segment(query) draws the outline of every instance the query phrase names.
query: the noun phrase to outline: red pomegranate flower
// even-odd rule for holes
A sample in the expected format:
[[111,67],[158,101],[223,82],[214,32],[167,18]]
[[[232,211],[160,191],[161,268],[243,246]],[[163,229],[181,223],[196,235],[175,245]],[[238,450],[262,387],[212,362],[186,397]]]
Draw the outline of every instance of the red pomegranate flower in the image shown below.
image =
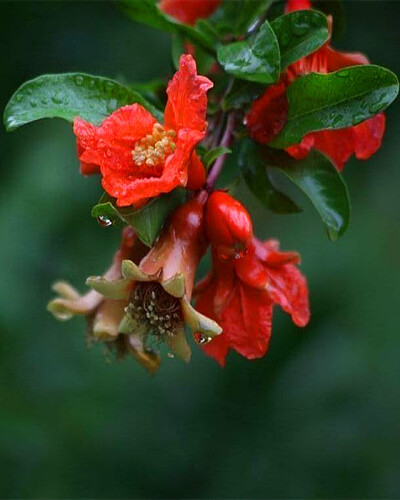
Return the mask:
[[184,23],[192,25],[200,18],[205,18],[211,15],[218,7],[222,0],[161,0],[159,4],[160,9],[167,14]]
[[[258,142],[265,144],[272,140],[282,129],[286,121],[288,112],[288,102],[286,96],[286,88],[298,77],[312,72],[329,73],[350,66],[368,64],[368,58],[360,53],[349,53],[336,51],[327,43],[320,49],[296,62],[289,67],[279,83],[269,87],[263,95],[253,103],[252,107],[246,118],[246,123],[251,137]],[[285,149],[289,154],[297,159],[306,157],[312,147],[329,156],[340,171],[353,153],[359,159],[367,159],[380,148],[385,128],[385,116],[383,112],[379,114],[357,125],[337,130],[324,130],[307,134],[300,143]],[[288,12],[311,8],[311,2],[307,0],[288,0],[286,10]]]
[[107,193],[116,198],[118,206],[140,206],[153,197],[170,191],[178,186],[186,186],[191,189],[199,189],[205,182],[205,169],[194,150],[197,143],[203,139],[206,130],[207,92],[212,86],[212,82],[205,77],[197,75],[196,64],[191,55],[182,55],[180,61],[180,68],[169,83],[167,90],[168,100],[164,115],[164,124],[158,123],[151,113],[139,104],[128,105],[114,112],[97,127],[77,117],[74,122],[74,131],[77,137],[78,154],[81,164],[81,172],[86,175],[101,172],[103,187]]
[[[279,252],[279,245],[277,241],[271,240],[262,242],[253,237],[246,256],[228,262],[220,260],[213,252],[213,270],[196,288],[197,298],[196,307],[199,311],[216,320],[223,330],[222,334],[203,345],[204,351],[221,365],[225,365],[228,350],[232,349],[248,359],[260,358],[266,353],[271,335],[273,305],[278,304],[289,314],[296,325],[305,326],[309,320],[308,291],[306,281],[296,266],[300,260],[298,254],[293,252]],[[199,334],[198,341],[203,338]]]

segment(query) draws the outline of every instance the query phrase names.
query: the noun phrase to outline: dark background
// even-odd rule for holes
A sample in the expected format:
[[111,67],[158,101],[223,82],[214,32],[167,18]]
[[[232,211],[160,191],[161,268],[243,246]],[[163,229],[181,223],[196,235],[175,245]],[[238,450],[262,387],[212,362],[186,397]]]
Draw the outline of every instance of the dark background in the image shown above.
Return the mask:
[[[83,290],[85,276],[100,273],[107,266],[119,238],[117,230],[100,228],[89,214],[100,193],[98,178],[83,179],[79,174],[71,126],[58,120],[37,122],[8,135],[1,128],[0,237],[0,496],[40,498],[207,497],[236,498],[394,498],[400,495],[400,473],[399,263],[400,111],[397,103],[388,112],[388,128],[382,150],[368,162],[350,162],[344,172],[352,198],[352,221],[348,233],[338,242],[330,243],[316,214],[299,193],[297,199],[306,209],[303,214],[284,217],[269,214],[243,190],[241,196],[253,213],[259,236],[280,238],[283,248],[300,250],[311,293],[312,320],[306,329],[299,330],[276,308],[271,346],[266,358],[251,362],[231,353],[224,371],[195,347],[190,366],[165,357],[159,372],[153,379],[131,360],[107,364],[101,348],[86,349],[83,320],[76,319],[64,324],[56,323],[44,308],[51,296],[50,285],[56,278],[66,278]],[[20,84],[39,74],[77,70],[135,81],[171,74],[169,37],[127,20],[111,2],[0,2],[0,109]],[[335,46],[367,53],[373,61],[400,73],[400,2],[352,2],[345,3],[348,30]]]

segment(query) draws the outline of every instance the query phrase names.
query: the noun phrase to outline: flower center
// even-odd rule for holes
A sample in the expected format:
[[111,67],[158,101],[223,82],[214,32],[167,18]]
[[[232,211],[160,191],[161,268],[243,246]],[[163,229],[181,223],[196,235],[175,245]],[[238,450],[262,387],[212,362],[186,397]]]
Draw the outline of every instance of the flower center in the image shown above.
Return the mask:
[[140,167],[150,167],[150,172],[156,167],[162,165],[168,155],[172,154],[174,152],[176,145],[174,141],[176,137],[176,132],[173,130],[165,130],[161,124],[157,122],[153,126],[152,134],[147,135],[135,143],[134,149],[132,151],[132,159],[135,164]]
[[159,283],[155,282],[141,282],[136,285],[131,295],[128,310],[133,319],[139,323],[147,325],[147,330],[152,332],[156,336],[161,337],[168,335],[172,336],[183,322],[183,316],[179,300],[167,293]]

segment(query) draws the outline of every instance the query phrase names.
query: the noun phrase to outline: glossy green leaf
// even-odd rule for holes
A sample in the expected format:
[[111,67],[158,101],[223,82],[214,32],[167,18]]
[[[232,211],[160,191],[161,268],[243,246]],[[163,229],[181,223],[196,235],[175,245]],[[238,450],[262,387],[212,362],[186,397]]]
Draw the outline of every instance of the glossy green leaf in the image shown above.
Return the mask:
[[105,193],[100,200],[98,204],[94,206],[91,212],[92,217],[100,218],[104,222],[109,221],[114,224],[119,225],[119,220],[133,227],[141,240],[146,245],[151,247],[155,240],[158,236],[168,216],[179,206],[184,203],[186,194],[184,190],[178,188],[167,194],[158,197],[150,201],[142,208],[138,210],[134,210],[130,207],[120,207],[116,206],[115,200]]
[[255,25],[261,16],[263,16],[272,2],[272,0],[229,0],[223,2],[221,6],[212,17],[211,21],[214,25],[217,31],[222,35],[233,35],[238,36],[243,35]]
[[227,73],[231,74],[239,78],[253,82],[268,84],[275,82],[279,78],[280,70],[280,56],[278,43],[274,32],[267,20],[255,35],[247,41],[241,41],[219,46],[217,52],[218,60]]
[[200,29],[179,22],[175,19],[163,13],[158,7],[154,0],[123,0],[119,5],[125,14],[135,21],[145,24],[154,28],[169,32],[169,33],[182,35],[193,43],[202,47],[210,52],[214,52],[215,40],[208,32],[207,34],[204,26]]
[[260,84],[237,79],[236,78],[229,92],[225,96],[222,102],[222,106],[223,110],[240,109],[241,107],[250,103],[255,99],[259,97],[265,90],[265,85]]
[[312,73],[297,79],[287,90],[287,94],[289,102],[289,112],[286,124],[278,136],[269,145],[278,148],[284,148],[300,142],[303,136],[310,132],[327,129],[337,129],[355,125],[373,116],[387,107],[397,96],[399,87],[396,75],[387,69],[373,65],[347,67],[331,74],[322,74]]
[[329,159],[319,152],[313,149],[305,159],[296,160],[286,153],[265,147],[260,147],[260,154],[266,166],[277,168],[301,189],[308,197],[316,209],[326,226],[329,238],[333,241],[343,234],[348,226],[350,215],[350,203],[347,188],[341,176]]
[[247,185],[252,192],[265,207],[274,212],[280,214],[298,213],[302,210],[287,196],[275,188],[268,175],[264,162],[260,157],[257,146],[252,140],[246,138],[239,142],[236,150],[237,158],[242,175]]
[[105,78],[79,73],[65,73],[67,74],[44,75],[24,83],[13,95],[7,105],[4,112],[4,123],[8,131],[14,130],[20,126],[44,118],[61,118],[71,122],[78,116],[96,125],[100,124],[111,113],[122,106],[134,103],[138,103],[144,106],[158,119],[162,119],[162,115],[155,107],[150,104],[138,93],[121,85],[115,81]]
[[216,159],[223,155],[229,154],[233,151],[230,149],[226,147],[220,146],[208,151],[207,151],[203,157],[203,162],[207,170],[213,163],[214,163]]
[[326,17],[321,13],[311,10],[299,10],[279,17],[270,23],[275,33],[279,44],[281,57],[281,68],[282,70],[301,58],[313,52],[323,45],[329,39],[329,31]]

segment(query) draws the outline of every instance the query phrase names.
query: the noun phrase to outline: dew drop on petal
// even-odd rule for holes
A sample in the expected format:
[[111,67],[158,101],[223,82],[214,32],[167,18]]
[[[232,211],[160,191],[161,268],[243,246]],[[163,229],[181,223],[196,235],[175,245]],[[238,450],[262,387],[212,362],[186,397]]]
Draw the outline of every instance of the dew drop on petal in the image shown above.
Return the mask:
[[81,75],[77,75],[75,78],[75,82],[77,86],[82,86],[84,82],[84,77]]

